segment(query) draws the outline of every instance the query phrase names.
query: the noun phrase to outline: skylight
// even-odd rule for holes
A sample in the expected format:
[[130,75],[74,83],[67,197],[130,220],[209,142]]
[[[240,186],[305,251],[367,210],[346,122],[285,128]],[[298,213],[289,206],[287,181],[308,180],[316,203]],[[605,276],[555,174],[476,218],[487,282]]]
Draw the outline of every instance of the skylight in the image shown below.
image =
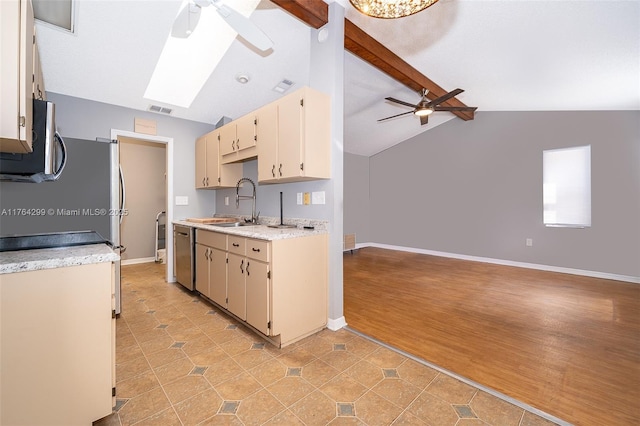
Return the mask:
[[[221,60],[238,34],[233,30],[217,12],[214,6],[202,8],[200,19],[195,29],[188,38],[175,38],[170,35],[170,31],[161,54],[144,95],[144,98],[176,106],[188,108],[192,103],[213,71]],[[233,2],[229,5],[243,15],[248,17],[256,8],[260,0],[246,0],[241,2]],[[183,0],[180,10],[189,6],[189,0]]]

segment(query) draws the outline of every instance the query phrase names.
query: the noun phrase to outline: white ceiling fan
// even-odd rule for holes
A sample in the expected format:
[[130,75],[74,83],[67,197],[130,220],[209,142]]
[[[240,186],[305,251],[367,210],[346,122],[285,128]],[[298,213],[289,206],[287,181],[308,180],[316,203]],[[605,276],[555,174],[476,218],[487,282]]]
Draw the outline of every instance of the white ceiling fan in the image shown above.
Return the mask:
[[273,47],[273,43],[269,37],[248,18],[244,16],[225,4],[222,0],[189,0],[179,13],[174,22],[171,33],[172,36],[178,38],[186,38],[190,36],[195,29],[197,25],[201,15],[202,8],[212,5],[216,8],[217,12],[234,31],[252,45],[261,51],[266,51]]

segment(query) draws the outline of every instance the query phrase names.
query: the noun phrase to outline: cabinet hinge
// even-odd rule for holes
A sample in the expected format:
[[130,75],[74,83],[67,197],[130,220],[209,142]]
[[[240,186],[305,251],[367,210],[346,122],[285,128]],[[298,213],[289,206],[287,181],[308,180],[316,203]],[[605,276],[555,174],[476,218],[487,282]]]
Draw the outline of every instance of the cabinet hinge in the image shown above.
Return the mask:
[[254,135],[254,141],[257,141],[257,135]]
[[271,327],[271,322],[270,320],[267,324],[267,329],[269,329],[270,331]]
[[270,279],[271,278],[271,274],[269,270],[267,273],[267,278]]
[[115,319],[116,317],[116,311],[114,308],[112,311],[112,319]]
[[229,259],[227,257],[226,259],[226,263],[228,264],[229,263]]
[[301,107],[305,106],[304,105],[304,99],[301,99],[300,102]]
[[254,125],[257,125],[257,119],[254,119]]
[[19,126],[22,127],[26,127],[26,117],[24,116],[20,116],[19,119]]
[[218,177],[218,183],[221,183],[221,179],[222,178]]
[[112,397],[115,397],[116,395],[116,387],[112,387]]
[[228,298],[226,298],[225,301],[225,303],[228,303]]
[[218,141],[220,141],[220,134],[218,134],[217,137]]
[[304,163],[300,163],[300,170],[304,170]]

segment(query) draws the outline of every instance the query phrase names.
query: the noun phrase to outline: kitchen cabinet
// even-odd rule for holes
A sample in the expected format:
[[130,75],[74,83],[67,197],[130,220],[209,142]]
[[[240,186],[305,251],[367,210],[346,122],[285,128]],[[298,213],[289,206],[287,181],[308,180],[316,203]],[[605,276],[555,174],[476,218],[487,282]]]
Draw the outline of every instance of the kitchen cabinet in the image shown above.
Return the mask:
[[0,81],[0,93],[2,93],[2,108],[0,108],[0,152],[25,153],[32,152],[32,117],[34,66],[34,18],[31,0],[1,0],[0,5],[0,36],[1,54],[0,69],[2,77]]
[[226,251],[227,239],[226,235],[218,233],[198,231],[196,234],[196,259],[195,263],[196,275],[196,290],[201,294],[223,307],[226,307],[227,291],[227,255]]
[[44,76],[43,76],[40,58],[37,40],[37,37],[34,37],[33,60],[33,90],[32,90],[34,98],[41,100],[46,100],[46,95],[44,81]]
[[242,178],[242,164],[220,164],[219,143],[220,128],[197,138],[195,145],[195,179],[196,189],[212,189],[228,187],[235,187],[239,179]]
[[[286,346],[324,328],[327,320],[327,283],[328,279],[327,234],[321,234],[273,240],[265,240],[198,229],[196,229],[196,241],[202,246],[200,255],[196,256],[196,289],[204,296],[279,346]],[[218,254],[220,260],[213,259],[213,264],[226,264],[226,277],[223,268],[212,268],[211,253]],[[222,251],[222,242],[226,237],[226,250]],[[202,277],[208,284],[198,285]],[[260,232],[257,227],[252,227],[252,233]]]
[[94,421],[110,414],[115,401],[112,395],[115,383],[115,268],[112,262],[97,263],[12,273],[0,275],[1,363],[0,425],[42,425],[46,424],[73,425],[89,425]]
[[247,160],[256,157],[257,153],[256,146],[256,121],[254,113],[250,113],[221,127],[220,128],[220,148],[221,162],[225,164]]
[[[258,131],[258,182],[263,183],[279,183],[330,178],[330,158],[331,148],[330,125],[330,100],[328,96],[308,87],[304,87],[284,97],[275,103],[277,119],[276,137],[263,137],[259,126]],[[273,110],[265,109],[262,113],[273,118]],[[272,134],[274,130],[268,129],[265,133]],[[265,120],[258,120],[259,124]]]

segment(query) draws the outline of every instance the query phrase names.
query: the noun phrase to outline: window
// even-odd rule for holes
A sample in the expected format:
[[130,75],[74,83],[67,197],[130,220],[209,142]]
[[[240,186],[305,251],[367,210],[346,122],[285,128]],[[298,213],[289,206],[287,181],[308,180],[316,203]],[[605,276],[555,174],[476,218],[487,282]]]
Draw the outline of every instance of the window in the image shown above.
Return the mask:
[[580,146],[576,147],[550,150],[543,151],[543,221],[546,226],[565,227],[591,227],[591,146]]

